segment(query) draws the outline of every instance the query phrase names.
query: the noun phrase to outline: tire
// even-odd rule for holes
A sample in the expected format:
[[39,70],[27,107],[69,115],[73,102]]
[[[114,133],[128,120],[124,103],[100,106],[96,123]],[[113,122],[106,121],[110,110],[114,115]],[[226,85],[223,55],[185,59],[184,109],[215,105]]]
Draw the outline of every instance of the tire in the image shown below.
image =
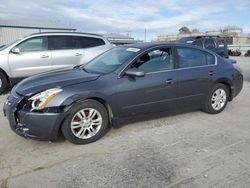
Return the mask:
[[61,129],[63,134],[66,139],[72,143],[77,144],[87,144],[95,141],[99,139],[103,136],[104,136],[108,129],[109,125],[109,119],[107,111],[105,107],[100,103],[94,100],[87,100],[76,104],[70,109],[69,114],[62,125]]
[[8,85],[8,81],[4,73],[0,71],[0,94],[1,94],[7,89]]
[[[226,85],[222,84],[216,84],[211,90],[211,91],[208,95],[207,100],[206,98],[205,104],[204,111],[210,114],[216,114],[222,112],[225,108],[229,99],[229,89]],[[215,97],[218,96],[217,98]],[[217,109],[216,107],[217,105]]]

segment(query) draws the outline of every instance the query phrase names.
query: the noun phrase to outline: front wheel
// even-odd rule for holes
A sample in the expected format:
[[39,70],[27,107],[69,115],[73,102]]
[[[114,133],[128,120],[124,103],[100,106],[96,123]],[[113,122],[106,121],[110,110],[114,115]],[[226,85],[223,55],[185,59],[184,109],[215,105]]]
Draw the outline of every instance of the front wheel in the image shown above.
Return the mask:
[[75,104],[71,109],[69,115],[64,122],[62,126],[62,132],[65,138],[69,141],[75,144],[85,144],[93,142],[99,139],[100,138],[107,132],[108,128],[108,114],[106,108],[100,103],[96,101],[92,100],[86,100],[86,101],[79,103]]
[[216,84],[212,89],[207,98],[205,104],[204,111],[211,114],[216,114],[222,112],[225,108],[227,104],[229,97],[229,90],[227,86],[223,84]]

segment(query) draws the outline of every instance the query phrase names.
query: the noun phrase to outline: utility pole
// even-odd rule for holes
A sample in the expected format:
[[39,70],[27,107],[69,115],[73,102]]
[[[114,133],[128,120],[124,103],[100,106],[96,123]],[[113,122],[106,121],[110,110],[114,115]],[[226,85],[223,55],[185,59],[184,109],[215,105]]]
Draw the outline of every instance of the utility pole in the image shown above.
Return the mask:
[[126,33],[127,36],[130,37],[131,31],[132,30],[127,30]]
[[146,42],[147,38],[147,31],[145,27],[144,38],[144,42]]

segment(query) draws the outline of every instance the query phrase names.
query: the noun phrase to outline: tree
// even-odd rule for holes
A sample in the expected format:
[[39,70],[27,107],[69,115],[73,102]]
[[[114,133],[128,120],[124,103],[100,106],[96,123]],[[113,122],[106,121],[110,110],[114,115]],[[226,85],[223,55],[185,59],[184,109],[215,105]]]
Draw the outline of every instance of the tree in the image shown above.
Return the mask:
[[180,28],[179,31],[180,34],[190,34],[191,32],[189,28],[185,26],[184,26]]

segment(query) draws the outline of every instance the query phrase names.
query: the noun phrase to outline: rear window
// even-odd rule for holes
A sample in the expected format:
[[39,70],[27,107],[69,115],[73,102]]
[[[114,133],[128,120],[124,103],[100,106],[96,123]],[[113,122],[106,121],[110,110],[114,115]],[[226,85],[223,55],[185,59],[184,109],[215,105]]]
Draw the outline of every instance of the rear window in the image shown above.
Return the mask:
[[105,43],[102,39],[98,38],[90,37],[77,37],[79,44],[80,48],[86,48],[95,47],[103,45],[105,45]]

